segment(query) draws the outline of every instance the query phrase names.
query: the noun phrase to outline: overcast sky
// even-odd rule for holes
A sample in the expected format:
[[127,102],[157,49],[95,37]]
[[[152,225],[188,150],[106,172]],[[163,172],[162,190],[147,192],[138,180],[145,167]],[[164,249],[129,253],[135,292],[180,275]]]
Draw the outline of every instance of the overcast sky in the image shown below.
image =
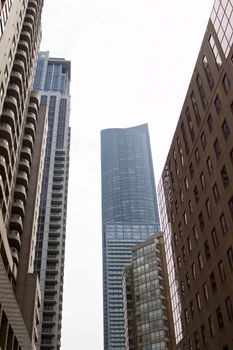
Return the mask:
[[143,123],[149,124],[156,182],[158,183],[166,158],[205,30],[214,0],[65,0],[45,0],[43,15],[43,37],[41,50],[49,50],[52,57],[63,57],[70,60],[72,65],[71,86],[71,118],[70,122],[72,130],[67,233],[66,248],[64,295],[63,311],[62,350],[103,350],[102,321],[102,289],[101,214],[100,149],[100,130],[104,128],[133,126]]

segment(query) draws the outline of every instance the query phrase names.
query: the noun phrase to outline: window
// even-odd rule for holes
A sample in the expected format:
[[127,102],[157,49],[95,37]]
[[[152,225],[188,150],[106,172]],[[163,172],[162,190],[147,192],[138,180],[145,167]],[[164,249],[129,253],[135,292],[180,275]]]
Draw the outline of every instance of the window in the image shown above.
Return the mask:
[[7,81],[8,75],[8,69],[6,65],[4,72],[4,77],[5,81]]
[[214,293],[217,291],[217,287],[214,273],[213,271],[210,275],[210,281],[213,294]]
[[177,258],[177,265],[180,270],[182,266],[181,264],[181,260],[179,255]]
[[184,182],[186,190],[190,189],[189,188],[189,182],[187,177],[185,177]]
[[177,244],[178,238],[176,233],[174,233],[174,242],[176,246]]
[[228,124],[226,120],[225,119],[222,125],[222,130],[225,140],[227,140],[230,134],[230,129]]
[[219,328],[220,330],[224,328],[224,323],[222,314],[221,309],[219,306],[216,310],[217,319]]
[[192,214],[193,213],[193,209],[192,202],[190,199],[188,203],[189,207],[189,213]]
[[186,308],[184,311],[185,318],[185,322],[187,325],[189,321],[188,316],[188,312]]
[[206,334],[205,327],[202,323],[201,328],[201,332],[203,343],[204,344],[208,343],[207,342],[207,339]]
[[228,232],[228,228],[224,214],[223,213],[220,217],[220,223],[223,235],[224,235]]
[[227,252],[229,264],[231,269],[233,270],[233,248],[231,247],[230,247]]
[[204,173],[202,172],[200,176],[200,180],[202,189],[204,189],[206,187],[206,183]]
[[205,226],[203,214],[204,213],[200,212],[199,217],[199,222],[201,230],[203,230]]
[[188,223],[187,214],[185,211],[183,214],[183,218],[185,226],[187,226]]
[[206,202],[205,201],[206,211],[209,218],[212,214],[211,206],[210,201],[208,198]]
[[189,131],[192,142],[193,141],[195,137],[195,135],[192,122],[191,116],[189,110],[189,108],[187,108],[186,111],[186,115],[188,123]]
[[215,335],[215,332],[213,320],[212,316],[211,315],[208,319],[210,333],[212,337]]
[[208,241],[207,239],[204,243],[204,248],[207,261],[208,260],[209,260],[211,256],[210,252],[209,243],[208,245]]
[[212,174],[213,170],[213,166],[212,161],[210,157],[210,155],[207,159],[207,166],[209,174]]
[[194,317],[195,313],[194,304],[193,306],[193,301],[191,301],[190,304],[190,310],[192,318]]
[[226,279],[226,276],[224,268],[223,261],[221,261],[218,263],[218,267],[221,280],[223,283]]
[[197,164],[198,164],[200,160],[200,156],[198,148],[196,148],[195,153],[195,157]]
[[175,202],[175,207],[176,213],[179,213],[179,208],[177,200]]
[[194,188],[194,196],[197,203],[199,199],[199,195],[198,190],[196,185]]
[[214,197],[216,203],[219,201],[220,197],[220,196],[217,184],[215,183],[212,189]]
[[204,69],[208,83],[208,84],[211,91],[214,85],[214,81],[213,78],[208,62],[206,55],[204,55],[202,61]]
[[203,265],[204,267],[203,262],[203,261],[201,253],[199,253],[198,256],[198,262],[200,270],[203,269]]
[[3,84],[2,82],[0,89],[0,99],[2,100],[4,93],[4,89]]
[[197,278],[196,271],[196,267],[194,262],[192,265],[192,271],[193,279],[196,280]]
[[185,293],[185,289],[184,282],[182,281],[180,286],[181,290],[181,293],[184,297]]
[[180,222],[178,225],[178,228],[180,236],[182,236],[183,235],[182,226]]
[[198,232],[196,227],[194,224],[193,229],[193,234],[196,241],[198,240]]
[[233,319],[233,309],[230,296],[227,298],[226,298],[225,302],[228,318],[228,319],[230,323]]
[[203,133],[202,131],[201,137],[201,141],[203,149],[205,149],[206,145],[207,145],[207,141],[205,135],[204,131]]
[[221,148],[219,143],[217,139],[216,139],[214,143],[214,148],[216,156],[219,157],[221,153]]
[[221,110],[222,106],[221,100],[220,99],[218,95],[217,95],[214,102],[217,113],[219,114]]
[[182,254],[184,263],[186,260],[186,254],[184,246],[182,248]]
[[182,137],[184,142],[186,154],[188,155],[189,153],[189,146],[187,137],[185,127],[183,122],[181,125],[181,127]]
[[194,334],[195,343],[196,347],[196,350],[199,350],[200,349],[200,345],[199,338],[197,330]]
[[192,340],[193,339],[189,338],[189,350],[193,350]]
[[198,73],[196,80],[197,85],[201,99],[204,109],[207,106],[208,102],[204,88],[202,81],[199,74]]
[[204,282],[203,289],[205,300],[207,303],[209,299],[209,297],[208,290],[206,282],[205,284]]
[[211,48],[213,56],[214,56],[215,62],[218,68],[220,68],[222,63],[222,61],[218,51],[218,49],[215,42],[214,37],[211,35],[210,34],[209,40],[209,44]]
[[229,178],[227,170],[225,166],[224,165],[221,171],[221,175],[224,187],[226,187],[229,183]]
[[198,293],[196,294],[196,298],[197,306],[198,310],[201,310],[201,303],[200,294]]
[[180,199],[183,204],[184,199],[183,192],[181,188],[180,193]]
[[210,133],[213,129],[214,127],[214,124],[213,119],[211,115],[210,114],[207,120],[208,128]]
[[190,280],[189,273],[186,273],[186,279],[187,287],[190,288]]
[[227,75],[228,74],[225,74],[223,79],[222,81],[225,92],[225,93],[229,93],[228,92],[230,88],[230,84],[231,86],[230,81]]
[[199,112],[198,107],[194,93],[193,91],[191,94],[191,97],[192,105],[194,112],[195,115],[197,126],[201,125],[200,124],[201,120]]
[[189,236],[187,239],[187,243],[189,252],[193,251],[192,250],[192,244],[191,239]]
[[191,162],[189,166],[190,176],[192,179],[194,175],[194,170],[192,162]]
[[217,233],[215,227],[211,232],[212,237],[213,245],[215,249],[218,247],[219,243]]
[[232,197],[229,202],[229,207],[232,217],[233,215],[233,197]]

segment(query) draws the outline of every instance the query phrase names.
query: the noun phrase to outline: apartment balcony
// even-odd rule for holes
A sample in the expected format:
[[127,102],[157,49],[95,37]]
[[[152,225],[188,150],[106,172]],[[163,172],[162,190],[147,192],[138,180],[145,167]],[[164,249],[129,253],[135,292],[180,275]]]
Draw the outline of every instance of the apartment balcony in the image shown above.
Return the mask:
[[29,61],[30,53],[29,45],[27,41],[24,40],[24,37],[20,38],[20,40],[18,46],[18,50],[21,50],[25,52],[27,56],[27,60]]
[[18,251],[16,248],[12,247],[11,246],[11,251],[12,257],[14,262],[18,265],[19,260]]
[[24,134],[23,141],[23,146],[29,147],[32,151],[33,149],[33,143],[34,141],[32,136],[27,134]]
[[34,140],[35,136],[35,128],[34,124],[30,123],[27,123],[25,126],[25,133],[32,136]]
[[8,238],[9,244],[10,246],[17,249],[18,250],[19,250],[21,245],[21,241],[19,232],[15,230],[11,230],[8,234]]
[[17,214],[21,216],[23,218],[25,214],[25,209],[24,202],[20,199],[16,199],[13,201],[12,208],[12,212],[13,214]]
[[28,182],[29,182],[27,173],[22,171],[20,171],[17,173],[17,177],[16,182],[18,185],[21,185],[25,187],[26,188],[28,188]]
[[30,148],[25,146],[23,146],[21,150],[21,157],[27,159],[31,164],[32,158],[32,152]]
[[7,140],[0,138],[0,154],[3,155],[6,160],[7,163],[9,163],[10,159],[10,155],[9,144]]
[[32,123],[36,128],[37,125],[37,114],[36,114],[33,112],[29,112],[27,115],[27,121],[28,123]]
[[16,51],[16,55],[15,56],[17,60],[19,60],[23,61],[23,62],[26,68],[27,64],[28,60],[27,62],[27,56],[25,52],[25,51],[19,49]]
[[23,232],[23,226],[22,217],[19,215],[16,214],[12,215],[10,219],[10,223],[9,226],[10,230],[18,231],[21,235]]
[[37,16],[37,12],[35,8],[30,5],[30,2],[26,11],[26,15],[31,15],[34,19],[35,20]]
[[33,101],[31,96],[29,105],[28,110],[29,113],[35,113],[33,114],[38,115],[38,107],[36,103],[34,102]]
[[22,76],[24,80],[25,76],[26,71],[24,63],[20,60],[16,59],[14,61],[13,71],[14,70],[18,72],[22,75]]
[[20,37],[20,41],[22,40],[26,42],[29,46],[30,48],[31,42],[31,35],[27,32],[29,31],[23,30],[22,29]]
[[54,322],[44,322],[44,321],[43,319],[43,324],[45,327],[44,329],[43,327],[41,333],[44,334],[52,335],[54,334],[54,330],[53,327],[49,328],[51,327],[46,328],[46,324],[48,326],[52,324],[52,325],[56,323]]
[[[1,120],[2,122],[10,125],[12,129],[13,134],[17,133],[16,132],[17,113],[16,115],[13,110],[10,108],[4,108],[2,113]],[[8,104],[7,102],[3,105],[6,107]],[[18,90],[19,91],[20,91],[17,85],[13,84],[9,84],[17,86]],[[7,99],[5,100],[7,101]]]
[[0,174],[3,180],[6,180],[7,178],[7,165],[6,160],[1,154],[0,156]]
[[30,172],[30,164],[28,160],[26,159],[20,159],[19,164],[19,169],[18,167],[19,172],[25,172],[28,176],[29,178]]
[[[18,84],[11,83],[8,85],[8,89],[7,91],[8,95],[12,96],[16,99],[17,103],[17,107],[20,108],[21,102],[21,95],[20,86],[19,88]],[[7,103],[7,99],[5,103],[5,104]]]
[[0,123],[0,133],[1,137],[7,140],[10,146],[12,146],[13,142],[12,135],[12,130],[10,125],[6,123]]
[[23,95],[24,87],[23,81],[23,77],[22,74],[17,71],[13,70],[12,70],[10,78],[10,83],[15,84],[20,88],[21,95]]
[[26,13],[24,22],[23,26],[23,30],[24,30],[30,33],[31,36],[33,36],[33,26],[34,20],[33,16],[29,15],[31,14],[27,14]]
[[16,185],[15,188],[15,195],[14,195],[16,199],[20,199],[21,200],[25,203],[26,203],[26,198],[27,196],[25,187],[21,185]]

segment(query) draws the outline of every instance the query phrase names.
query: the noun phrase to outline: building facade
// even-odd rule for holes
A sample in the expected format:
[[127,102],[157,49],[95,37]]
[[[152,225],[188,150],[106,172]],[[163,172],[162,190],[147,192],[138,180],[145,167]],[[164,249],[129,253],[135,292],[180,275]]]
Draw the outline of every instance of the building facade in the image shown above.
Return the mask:
[[171,303],[168,280],[164,244],[162,233],[157,233],[147,240],[132,247],[132,263],[124,267],[123,278],[123,295],[124,313],[125,335],[125,350],[154,350],[158,349],[163,350],[174,349],[175,344],[172,317]]
[[233,348],[232,328],[233,314],[233,291],[232,287],[233,269],[233,185],[232,181],[233,171],[233,55],[233,0],[216,0],[208,24],[195,67],[163,172],[158,191],[162,230],[165,234],[165,247],[167,260],[177,347],[179,349],[210,349],[229,350]]
[[67,202],[68,183],[70,136],[69,120],[70,108],[70,80],[71,68],[70,61],[58,58],[49,58],[49,52],[40,52],[38,58],[34,84],[34,88],[40,95],[41,101],[47,105],[48,109],[48,134],[45,159],[39,216],[36,251],[35,270],[39,275],[41,290],[41,303],[40,314],[41,322],[38,328],[39,337],[37,347],[37,349],[60,349],[62,312],[64,268]]
[[106,129],[101,132],[101,162],[102,194],[102,232],[103,254],[103,286],[104,318],[104,346],[105,350],[116,349],[125,349],[123,301],[122,296],[122,274],[124,265],[130,262],[132,254],[131,249],[132,245],[143,241],[151,235],[159,230],[159,222],[153,170],[148,128],[147,124],[124,129]]
[[41,36],[41,14],[43,1],[38,0],[20,1],[2,0],[0,4],[0,349],[21,350],[35,349],[35,343],[37,339],[38,308],[40,303],[40,292],[37,275],[33,272],[33,268],[41,186],[47,129],[46,106],[40,106],[38,95],[32,91],[32,84],[35,70],[36,58]]

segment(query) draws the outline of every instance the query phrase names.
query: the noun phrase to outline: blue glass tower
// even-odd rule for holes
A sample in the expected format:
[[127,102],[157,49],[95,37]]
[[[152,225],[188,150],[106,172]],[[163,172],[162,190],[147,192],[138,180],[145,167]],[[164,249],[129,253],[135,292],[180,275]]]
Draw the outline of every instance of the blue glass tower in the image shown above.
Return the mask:
[[159,219],[152,160],[148,128],[147,124],[124,129],[106,129],[101,132],[101,168],[102,190],[102,232],[103,254],[103,275],[104,331],[104,349],[109,350],[116,349],[121,350],[125,349],[123,304],[122,293],[122,275],[124,265],[131,261],[131,247],[135,244],[143,241],[159,230]]
[[35,269],[38,273],[40,280],[41,293],[40,322],[38,330],[39,339],[37,345],[38,350],[48,349],[53,350],[60,348],[62,310],[65,245],[66,229],[66,218],[69,160],[70,134],[69,120],[70,108],[70,97],[69,93],[71,68],[70,61],[58,58],[49,58],[49,52],[41,52],[38,57],[37,66],[34,83],[34,89],[40,93],[41,99],[48,106],[48,133],[45,154],[45,161],[41,194],[41,201],[37,234]]

